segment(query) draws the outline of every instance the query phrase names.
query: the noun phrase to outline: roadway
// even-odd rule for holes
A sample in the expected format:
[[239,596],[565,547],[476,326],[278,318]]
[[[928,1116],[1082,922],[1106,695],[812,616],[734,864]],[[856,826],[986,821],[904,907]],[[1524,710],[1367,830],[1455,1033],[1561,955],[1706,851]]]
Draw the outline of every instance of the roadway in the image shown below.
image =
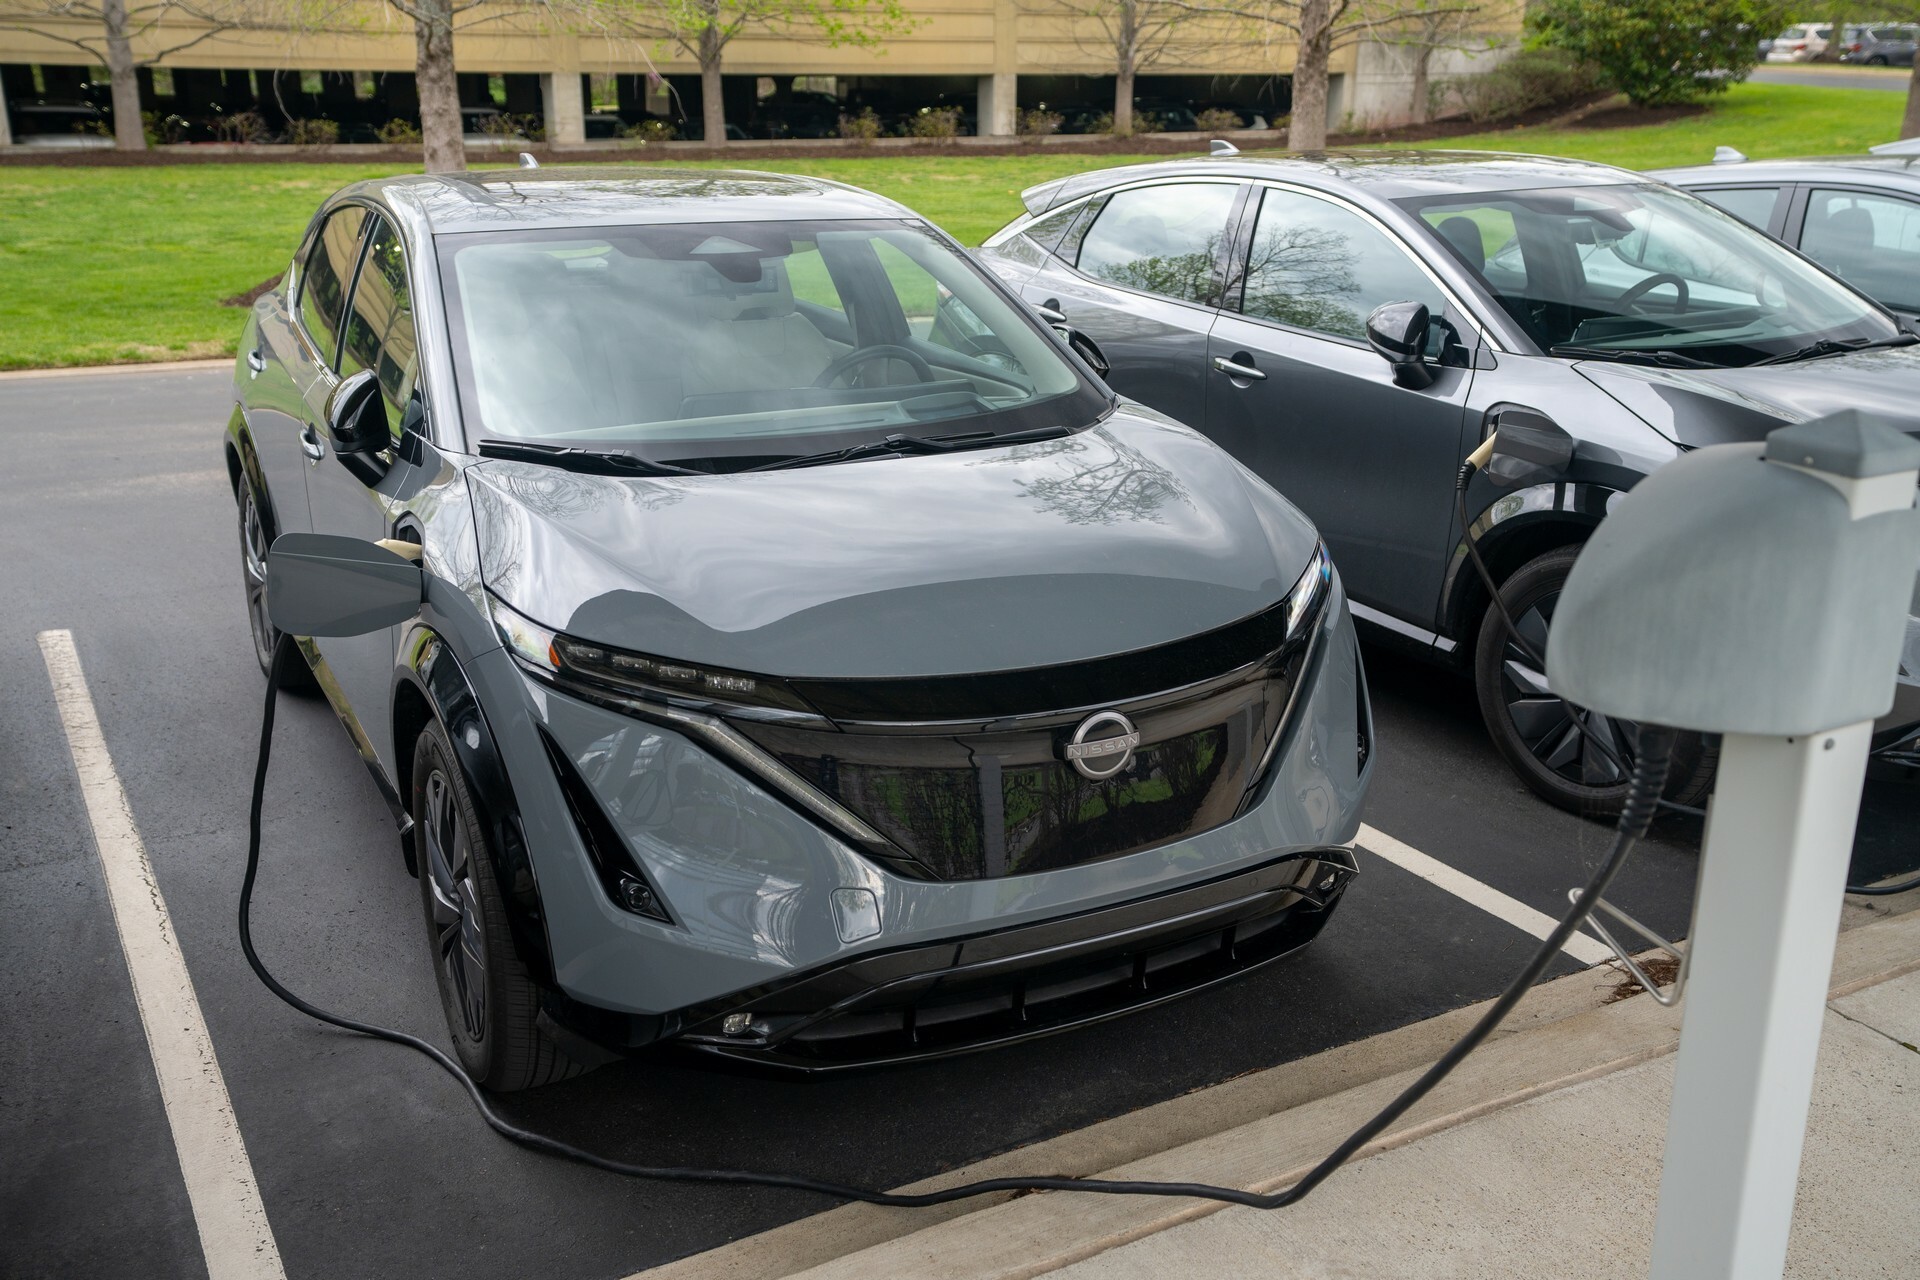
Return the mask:
[[[0,772],[0,1101],[0,1275],[191,1278],[208,1274],[175,1136],[160,1089],[40,635],[69,630],[130,823],[149,860],[213,1055],[201,1068],[223,1087],[285,1276],[620,1277],[829,1207],[821,1198],[777,1191],[634,1184],[536,1156],[493,1137],[449,1079],[410,1053],[313,1024],[274,1000],[243,965],[233,927],[262,687],[243,621],[233,506],[218,446],[230,399],[225,371],[193,369],[0,380]],[[1494,994],[1535,946],[1511,902],[1556,916],[1605,850],[1609,832],[1546,807],[1519,786],[1488,744],[1466,687],[1416,665],[1371,653],[1379,762],[1367,822],[1444,866],[1454,888],[1480,886],[1480,905],[1364,850],[1361,876],[1320,941],[1301,957],[1238,983],[1124,1020],[983,1056],[823,1081],[770,1079],[665,1057],[623,1064],[500,1103],[513,1121],[627,1160],[796,1170],[887,1187],[1443,1012]],[[417,900],[381,800],[324,703],[282,698],[255,930],[264,954],[283,978],[321,1004],[445,1041]],[[1611,896],[1656,930],[1685,932],[1699,824],[1665,819]],[[1920,788],[1902,780],[1870,783],[1855,878],[1886,875],[1920,865]]]

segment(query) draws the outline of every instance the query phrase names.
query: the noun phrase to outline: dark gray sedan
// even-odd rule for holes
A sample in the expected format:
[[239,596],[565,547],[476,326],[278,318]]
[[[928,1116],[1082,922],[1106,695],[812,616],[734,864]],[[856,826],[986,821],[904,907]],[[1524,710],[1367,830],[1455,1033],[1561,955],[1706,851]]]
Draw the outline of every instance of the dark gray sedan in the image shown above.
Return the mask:
[[1751,162],[1726,147],[1714,164],[1652,172],[1651,176],[1689,191],[1793,247],[1910,322],[1920,322],[1920,139],[1875,149],[1875,154]]
[[[1025,191],[1026,214],[987,240],[981,256],[1032,304],[1089,336],[1104,350],[1114,390],[1197,425],[1313,517],[1341,566],[1356,617],[1378,638],[1472,672],[1493,740],[1531,788],[1570,810],[1608,810],[1622,799],[1631,741],[1605,722],[1584,734],[1523,650],[1508,641],[1467,558],[1456,510],[1455,475],[1501,415],[1523,409],[1572,442],[1571,468],[1554,481],[1502,492],[1480,476],[1467,496],[1468,520],[1521,627],[1543,641],[1567,569],[1616,496],[1682,451],[1708,443],[1759,439],[1774,426],[1851,406],[1920,421],[1920,349],[1889,313],[1817,266],[1706,202],[1611,166],[1498,154],[1383,151],[1273,159],[1226,155],[1078,174]],[[1881,748],[1910,756],[1920,725],[1920,644],[1912,645],[1897,710],[1881,726]],[[1669,797],[1698,803],[1713,775],[1711,743],[1686,743]]]
[[661,1041],[808,1071],[945,1054],[1059,1030],[1167,1000],[1287,955],[1315,936],[1348,883],[1371,758],[1371,724],[1344,594],[1314,528],[1295,508],[1196,432],[1111,394],[1061,341],[949,239],[897,204],[836,184],[746,173],[577,170],[399,178],[348,187],[318,210],[283,286],[258,301],[243,339],[226,439],[255,644],[264,665],[281,643],[263,601],[272,563],[300,565],[297,533],[334,535],[332,564],[415,544],[425,571],[425,605],[397,625],[345,636],[309,612],[298,647],[392,806],[422,903],[450,1033],[469,1072],[492,1088],[528,1087]]

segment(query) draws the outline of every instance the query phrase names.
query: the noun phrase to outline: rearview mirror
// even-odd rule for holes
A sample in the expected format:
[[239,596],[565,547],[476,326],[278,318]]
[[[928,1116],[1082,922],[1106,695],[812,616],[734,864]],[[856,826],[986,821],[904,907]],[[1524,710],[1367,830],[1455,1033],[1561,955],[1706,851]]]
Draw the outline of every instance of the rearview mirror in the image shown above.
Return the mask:
[[269,616],[276,628],[296,636],[343,637],[371,633],[404,621],[419,612],[425,586],[421,568],[411,560],[380,545],[354,538],[310,533],[286,533],[274,540],[267,561],[266,597]]
[[327,428],[337,455],[364,455],[378,452],[388,446],[390,438],[386,414],[379,387],[372,370],[362,370],[343,380],[330,396],[327,408]]
[[1394,383],[1404,388],[1416,390],[1424,389],[1432,384],[1435,376],[1424,358],[1431,326],[1430,314],[1425,304],[1403,301],[1384,304],[1373,311],[1366,322],[1366,332],[1369,344],[1391,366]]

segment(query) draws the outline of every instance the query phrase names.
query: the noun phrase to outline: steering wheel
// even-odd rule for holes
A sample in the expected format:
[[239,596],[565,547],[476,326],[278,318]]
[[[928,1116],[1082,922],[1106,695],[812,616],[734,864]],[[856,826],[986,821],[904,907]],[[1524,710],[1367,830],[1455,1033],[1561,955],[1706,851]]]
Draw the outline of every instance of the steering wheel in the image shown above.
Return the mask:
[[880,344],[874,346],[857,348],[847,352],[832,361],[813,382],[814,388],[827,388],[848,372],[869,362],[882,359],[897,359],[909,365],[922,383],[935,382],[936,376],[930,363],[918,353],[904,346],[895,344]]
[[1622,308],[1632,307],[1653,289],[1670,284],[1677,289],[1677,300],[1673,309],[1673,314],[1681,314],[1687,311],[1689,303],[1689,291],[1687,283],[1682,277],[1668,272],[1661,272],[1647,277],[1629,288],[1613,301]]

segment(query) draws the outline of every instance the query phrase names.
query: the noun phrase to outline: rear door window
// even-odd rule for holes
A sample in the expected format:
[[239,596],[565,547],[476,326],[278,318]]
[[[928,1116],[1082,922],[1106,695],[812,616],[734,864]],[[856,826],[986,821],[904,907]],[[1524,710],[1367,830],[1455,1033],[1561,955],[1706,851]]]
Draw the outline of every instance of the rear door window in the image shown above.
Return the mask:
[[1889,195],[1817,189],[1810,192],[1799,246],[1806,255],[1884,304],[1905,311],[1920,311],[1920,203]]
[[1240,187],[1232,183],[1184,183],[1128,189],[1113,194],[1093,221],[1079,248],[1077,267],[1088,276],[1125,288],[1211,306],[1218,295],[1218,268],[1228,223]]
[[1695,190],[1693,194],[1760,230],[1767,231],[1771,228],[1780,188],[1776,186],[1728,188]]
[[344,307],[367,213],[363,206],[346,205],[332,213],[313,242],[302,265],[298,309],[302,327],[319,352],[321,361],[331,367],[338,356],[339,333]]

